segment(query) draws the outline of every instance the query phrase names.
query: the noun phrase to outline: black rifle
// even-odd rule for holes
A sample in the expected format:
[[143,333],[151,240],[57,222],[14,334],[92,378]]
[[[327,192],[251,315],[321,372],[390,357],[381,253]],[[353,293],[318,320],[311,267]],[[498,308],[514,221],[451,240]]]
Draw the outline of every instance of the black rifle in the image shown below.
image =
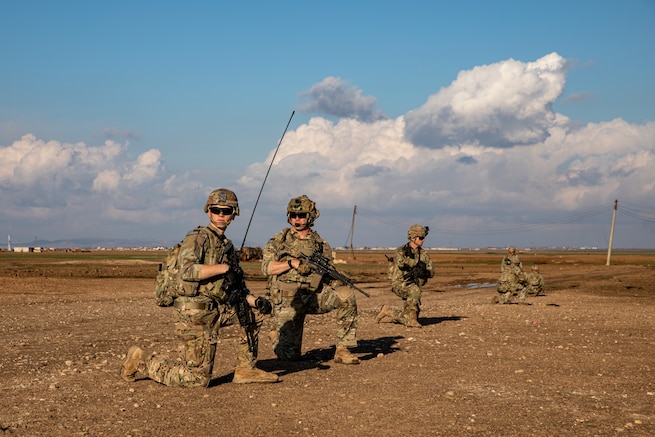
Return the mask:
[[330,265],[330,260],[318,252],[314,252],[311,256],[305,255],[304,253],[300,253],[300,258],[315,268],[318,274],[322,276],[326,275],[333,279],[338,280],[368,297],[371,295],[358,287],[347,277],[339,272]]
[[[228,297],[227,304],[235,309],[239,323],[245,330],[248,338],[248,342],[251,352],[254,352],[255,344],[254,334],[249,329],[255,322],[252,310],[247,300],[247,296],[251,294],[245,283],[245,274],[239,263],[238,255],[231,242],[223,249],[224,258],[222,257],[230,267],[228,271],[225,275],[222,287]],[[272,306],[269,301],[262,297],[257,297],[255,304],[262,314],[270,314],[272,310]]]
[[408,270],[403,275],[406,285],[413,283],[420,286],[425,285],[429,276],[428,277],[428,273],[426,264],[422,261],[418,261],[416,265]]
[[229,266],[229,270],[225,275],[222,286],[228,297],[228,304],[236,309],[240,325],[243,327],[249,326],[252,322],[251,312],[247,303],[246,298],[250,292],[245,283],[244,272],[239,263],[236,252],[230,242],[224,249],[225,261]]
[[[402,268],[401,270],[406,271],[403,275],[403,279],[406,285],[413,283],[419,286],[425,285],[429,276],[426,263],[420,260],[421,253],[421,249],[420,245],[417,249],[418,255],[418,260],[416,265],[410,268],[407,266],[408,270]],[[408,243],[404,249],[404,253],[406,257],[414,258],[413,254]]]

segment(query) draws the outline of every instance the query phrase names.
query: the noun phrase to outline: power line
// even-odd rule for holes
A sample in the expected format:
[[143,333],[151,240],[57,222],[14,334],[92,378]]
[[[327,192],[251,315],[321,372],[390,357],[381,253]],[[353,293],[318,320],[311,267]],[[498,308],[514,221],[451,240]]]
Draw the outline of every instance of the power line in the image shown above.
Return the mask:
[[[440,225],[433,228],[433,233],[446,234],[489,234],[527,232],[552,227],[558,225],[574,223],[583,223],[593,217],[607,214],[608,210],[606,206],[589,208],[568,215],[552,217],[530,223],[516,223],[500,224],[493,226],[472,226],[468,227],[458,226],[453,227]],[[394,226],[404,223],[389,217],[370,215],[365,212],[362,214],[367,220],[380,221]]]
[[655,224],[655,217],[649,217],[644,215],[638,211],[634,209],[627,207],[623,206],[619,206],[618,211],[624,214],[637,220],[642,221],[647,223],[651,223]]

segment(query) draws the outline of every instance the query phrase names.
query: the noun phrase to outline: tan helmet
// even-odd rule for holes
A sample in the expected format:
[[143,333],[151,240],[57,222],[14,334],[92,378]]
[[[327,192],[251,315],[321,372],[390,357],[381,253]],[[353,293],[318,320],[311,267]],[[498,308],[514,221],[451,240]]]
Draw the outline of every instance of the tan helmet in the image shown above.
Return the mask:
[[210,207],[214,205],[226,205],[232,207],[234,211],[234,215],[239,215],[239,209],[238,200],[236,194],[232,191],[228,189],[223,188],[219,188],[212,191],[209,195],[206,203],[204,207],[204,212],[207,213]]
[[510,253],[514,253],[516,252],[516,248],[513,246],[509,246],[508,251]]
[[320,215],[320,211],[316,207],[315,203],[305,195],[303,195],[290,199],[287,208],[287,219],[290,219],[289,215],[291,212],[298,213],[308,213],[308,224],[311,225]]
[[416,237],[426,237],[429,231],[429,227],[425,227],[417,224],[413,224],[408,230],[408,239],[410,240]]
[[536,265],[532,265],[531,268],[532,270],[537,272],[539,271],[539,267]]

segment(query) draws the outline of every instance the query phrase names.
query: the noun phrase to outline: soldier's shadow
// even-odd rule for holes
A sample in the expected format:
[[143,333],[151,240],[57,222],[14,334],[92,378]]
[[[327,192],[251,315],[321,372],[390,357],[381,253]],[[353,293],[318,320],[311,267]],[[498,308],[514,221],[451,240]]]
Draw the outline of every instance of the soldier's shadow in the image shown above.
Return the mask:
[[232,372],[221,376],[220,377],[211,379],[208,385],[208,388],[213,387],[232,382],[233,376],[234,376],[234,372]]
[[[299,361],[284,361],[277,359],[259,360],[257,367],[268,372],[273,372],[280,376],[311,369],[326,370],[332,366],[327,363],[333,360],[335,350],[335,346],[313,349],[306,352]],[[399,348],[395,346],[397,342],[403,336],[394,336],[368,340],[358,340],[358,346],[349,350],[358,357],[360,361],[366,361],[376,357],[380,354],[388,354],[396,352]],[[231,374],[226,376],[231,378]]]
[[462,316],[450,316],[446,317],[419,317],[419,322],[424,326],[433,325],[441,323],[447,321],[459,321],[466,318]]
[[[398,351],[400,348],[396,346],[398,340],[405,337],[398,335],[396,336],[389,336],[376,339],[366,340],[359,340],[356,348],[351,349],[352,354],[357,354],[360,361],[366,361],[375,358],[381,354],[387,355]],[[363,354],[365,355],[358,355]]]

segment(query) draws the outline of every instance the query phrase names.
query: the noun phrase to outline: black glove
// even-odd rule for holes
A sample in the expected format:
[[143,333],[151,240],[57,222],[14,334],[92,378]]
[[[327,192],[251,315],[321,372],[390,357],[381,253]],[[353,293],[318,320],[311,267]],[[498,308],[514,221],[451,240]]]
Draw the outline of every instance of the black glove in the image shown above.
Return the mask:
[[240,284],[240,279],[237,273],[230,269],[224,274],[223,287],[228,293],[238,287],[239,282]]
[[415,267],[416,271],[416,276],[421,279],[426,279],[428,278],[428,274],[427,267],[426,263],[422,261],[418,261]]
[[268,300],[263,297],[260,296],[256,298],[255,303],[256,308],[258,309],[261,314],[265,314],[266,315],[271,313],[272,311],[272,304]]

